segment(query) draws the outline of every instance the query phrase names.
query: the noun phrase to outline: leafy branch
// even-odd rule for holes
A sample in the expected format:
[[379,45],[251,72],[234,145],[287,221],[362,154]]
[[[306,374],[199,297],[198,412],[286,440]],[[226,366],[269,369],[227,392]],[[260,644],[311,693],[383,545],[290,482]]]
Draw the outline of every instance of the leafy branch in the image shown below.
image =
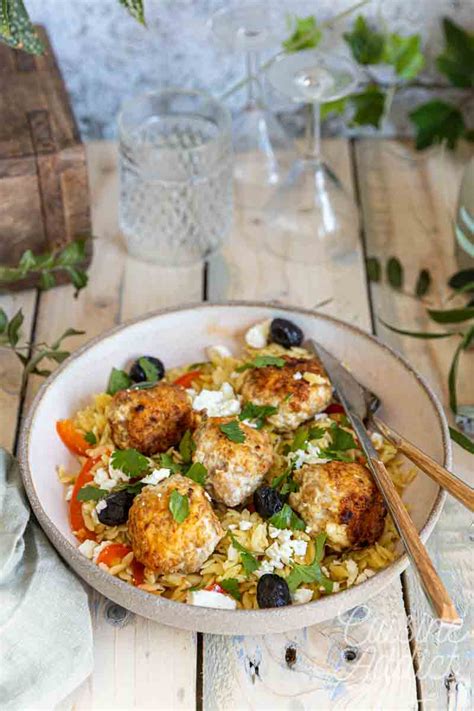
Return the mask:
[[50,344],[42,342],[35,344],[28,342],[19,346],[21,328],[24,322],[24,315],[21,309],[9,320],[4,310],[0,307],[0,347],[10,349],[20,361],[23,367],[21,390],[26,386],[27,379],[30,374],[35,374],[45,377],[51,374],[52,369],[43,367],[43,361],[49,361],[57,364],[61,363],[70,355],[69,351],[62,349],[63,341],[72,336],[82,335],[85,333],[68,327],[59,338]]
[[[465,416],[472,417],[472,412],[467,413],[463,407],[458,405],[458,376],[460,360],[463,353],[469,350],[474,342],[474,269],[461,270],[450,277],[448,285],[452,292],[446,300],[447,304],[456,296],[468,295],[468,303],[461,307],[434,309],[423,299],[430,291],[432,281],[430,273],[427,269],[420,270],[413,291],[404,290],[404,269],[397,257],[389,257],[384,268],[379,259],[372,256],[367,259],[367,274],[370,282],[381,283],[384,275],[390,287],[410,297],[418,299],[425,305],[428,318],[439,326],[446,326],[447,330],[429,331],[415,331],[397,327],[379,319],[383,326],[397,334],[423,340],[434,340],[455,338],[459,341],[454,349],[448,376],[449,406],[456,417]],[[450,428],[452,438],[461,446],[474,454],[474,442],[454,428]]]
[[[25,7],[23,0],[0,0],[0,41],[15,49],[19,49],[31,54],[38,55],[44,52],[45,48],[38,35],[32,23],[27,10]],[[126,8],[132,17],[142,24],[145,24],[143,0],[119,0],[119,3]]]
[[17,266],[13,267],[0,265],[0,289],[22,280],[31,275],[39,275],[39,287],[45,291],[55,286],[57,282],[56,276],[58,272],[65,272],[76,289],[75,296],[87,285],[88,277],[83,267],[86,256],[86,246],[89,238],[79,237],[69,243],[63,248],[39,255],[35,255],[31,250],[27,250],[23,253]]

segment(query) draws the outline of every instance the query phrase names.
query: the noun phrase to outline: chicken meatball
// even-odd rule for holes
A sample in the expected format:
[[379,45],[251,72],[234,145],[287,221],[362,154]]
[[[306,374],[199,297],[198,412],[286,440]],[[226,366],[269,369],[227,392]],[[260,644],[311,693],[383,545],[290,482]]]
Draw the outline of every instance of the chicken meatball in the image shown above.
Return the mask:
[[[135,557],[146,567],[161,575],[175,573],[188,574],[198,572],[202,565],[213,552],[225,533],[211,505],[208,495],[202,487],[190,479],[179,474],[175,474],[157,485],[145,487],[136,497],[130,510],[128,519],[129,533]],[[170,509],[170,498],[174,490],[187,497],[189,504],[189,514],[180,524],[176,521]]]
[[208,473],[205,486],[214,499],[231,507],[237,506],[245,501],[258,487],[262,482],[273,461],[273,450],[269,434],[265,431],[255,429],[241,422],[239,426],[245,437],[244,442],[238,443],[230,440],[220,428],[234,418],[212,418],[207,420],[196,430],[194,437],[196,448],[193,454],[193,461],[202,463],[206,468]]
[[266,419],[279,431],[290,431],[295,429],[301,424],[326,408],[332,398],[332,386],[319,360],[315,358],[306,359],[284,356],[285,363],[284,367],[270,366],[255,368],[247,371],[241,391],[244,400],[259,405],[270,405],[278,408],[278,412]]
[[147,389],[118,391],[114,396],[109,413],[112,440],[119,449],[134,448],[146,455],[152,455],[159,452],[164,452],[179,441],[185,432],[192,424],[193,416],[190,398],[183,388],[163,382]]
[[324,464],[306,464],[294,473],[294,480],[299,486],[298,491],[291,494],[289,498],[290,504],[301,516],[313,535],[323,532],[327,533],[327,542],[335,550],[340,551],[350,548],[356,548],[373,544],[380,536],[383,531],[386,511],[383,499],[369,470],[364,465],[353,462],[330,461]]

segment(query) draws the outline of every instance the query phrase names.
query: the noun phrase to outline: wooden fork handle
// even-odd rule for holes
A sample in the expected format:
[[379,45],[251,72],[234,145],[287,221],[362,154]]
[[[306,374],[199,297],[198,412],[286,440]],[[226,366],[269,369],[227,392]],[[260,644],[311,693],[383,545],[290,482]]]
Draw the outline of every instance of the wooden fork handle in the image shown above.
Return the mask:
[[460,625],[462,622],[450,597],[435,569],[426,549],[421,541],[417,530],[400,497],[384,465],[378,458],[373,457],[368,459],[369,466],[378,484],[406,550],[419,576],[420,582],[426,595],[437,618],[443,622],[453,625]]
[[470,510],[474,512],[474,489],[464,482],[451,472],[439,464],[412,443],[391,428],[384,422],[377,417],[373,415],[372,420],[382,435],[387,439],[432,479]]

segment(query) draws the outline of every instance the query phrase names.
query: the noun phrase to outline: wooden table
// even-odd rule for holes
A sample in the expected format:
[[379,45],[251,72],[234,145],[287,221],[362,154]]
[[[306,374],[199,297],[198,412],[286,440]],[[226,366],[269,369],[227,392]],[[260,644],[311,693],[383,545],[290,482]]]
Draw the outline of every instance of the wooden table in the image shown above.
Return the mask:
[[[425,709],[465,709],[469,708],[468,625],[469,591],[473,589],[472,561],[467,552],[470,515],[449,499],[429,546],[437,567],[466,621],[464,628],[439,639],[429,624],[429,611],[410,570],[378,597],[353,610],[351,615],[296,632],[260,637],[223,637],[195,634],[163,626],[131,614],[91,590],[91,606],[95,635],[95,667],[93,676],[60,705],[65,709],[203,709],[207,710],[256,709],[414,709],[421,698]],[[426,323],[419,303],[382,285],[368,285],[364,267],[364,255],[400,256],[406,268],[407,281],[413,283],[420,267],[429,267],[435,281],[433,299],[444,294],[446,277],[455,270],[451,215],[468,148],[444,159],[437,153],[420,158],[410,147],[393,141],[336,139],[323,145],[328,161],[357,196],[363,217],[360,246],[355,258],[336,269],[321,265],[313,267],[285,263],[264,251],[257,220],[237,213],[230,244],[205,267],[174,270],[143,264],[128,257],[118,234],[116,146],[105,142],[88,145],[94,235],[98,235],[88,288],[74,301],[71,286],[40,294],[33,291],[0,297],[0,304],[9,313],[21,306],[25,314],[25,339],[51,340],[69,325],[87,332],[74,346],[126,319],[160,307],[201,300],[258,299],[312,307],[329,299],[322,310],[377,333],[408,356],[446,400],[446,378],[452,345],[445,342],[417,341],[395,336],[381,327],[376,317],[417,329]],[[23,402],[19,395],[20,372],[14,355],[0,352],[0,445],[14,447],[20,414],[24,413],[39,382],[32,378]],[[466,376],[471,353],[465,357],[465,376],[461,394],[462,402],[474,402],[473,383]],[[455,468],[467,478],[472,460],[455,447]]]

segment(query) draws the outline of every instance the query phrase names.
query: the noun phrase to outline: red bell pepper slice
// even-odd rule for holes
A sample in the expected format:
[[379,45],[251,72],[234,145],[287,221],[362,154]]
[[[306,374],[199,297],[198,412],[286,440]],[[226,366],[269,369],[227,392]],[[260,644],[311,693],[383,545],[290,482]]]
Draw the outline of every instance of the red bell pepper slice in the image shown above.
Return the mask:
[[193,370],[195,371],[190,371],[177,378],[174,382],[174,384],[180,386],[184,388],[188,388],[192,385],[193,381],[201,377],[202,374],[200,370]]
[[91,445],[85,440],[84,436],[74,425],[73,421],[69,419],[62,420],[59,420],[56,424],[56,429],[59,436],[64,444],[72,453],[84,456],[87,450],[91,448]]

